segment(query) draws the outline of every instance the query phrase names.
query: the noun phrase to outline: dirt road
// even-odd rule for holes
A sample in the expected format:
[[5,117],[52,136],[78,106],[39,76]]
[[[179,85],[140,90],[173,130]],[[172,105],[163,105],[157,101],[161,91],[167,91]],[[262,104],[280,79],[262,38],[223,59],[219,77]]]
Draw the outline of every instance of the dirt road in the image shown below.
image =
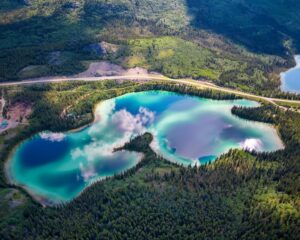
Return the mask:
[[58,77],[48,78],[32,79],[20,81],[12,82],[4,82],[0,83],[0,87],[10,86],[14,86],[30,84],[52,83],[59,82],[84,81],[90,82],[106,80],[138,80],[142,81],[147,80],[169,81],[176,82],[182,84],[192,85],[197,87],[215,90],[227,93],[231,93],[240,96],[257,100],[267,101],[268,102],[279,107],[284,110],[287,110],[288,108],[278,105],[277,101],[284,104],[300,104],[300,100],[292,100],[276,98],[271,98],[257,95],[227,88],[217,86],[209,82],[204,81],[200,81],[189,79],[173,79],[162,76],[152,75],[147,74],[147,75],[138,74],[138,75],[111,76],[93,77],[86,77],[82,78],[74,77]]

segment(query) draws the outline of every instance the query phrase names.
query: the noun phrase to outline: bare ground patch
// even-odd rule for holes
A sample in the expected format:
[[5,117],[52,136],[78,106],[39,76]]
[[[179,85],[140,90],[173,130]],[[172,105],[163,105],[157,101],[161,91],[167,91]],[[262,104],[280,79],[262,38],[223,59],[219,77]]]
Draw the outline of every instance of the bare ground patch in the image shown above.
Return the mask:
[[90,64],[87,70],[74,76],[75,77],[81,78],[88,77],[92,77],[113,76],[125,76],[148,75],[152,74],[151,75],[155,74],[160,75],[160,74],[154,72],[150,72],[146,69],[138,67],[137,67],[126,69],[119,65],[111,63],[107,61],[98,61],[100,62],[96,62],[90,63]]
[[4,117],[2,114],[0,117],[0,126],[0,134],[10,129],[15,128],[20,124],[27,124],[28,122],[28,118],[32,111],[32,107],[28,104],[23,102],[18,102],[8,107],[8,109]]

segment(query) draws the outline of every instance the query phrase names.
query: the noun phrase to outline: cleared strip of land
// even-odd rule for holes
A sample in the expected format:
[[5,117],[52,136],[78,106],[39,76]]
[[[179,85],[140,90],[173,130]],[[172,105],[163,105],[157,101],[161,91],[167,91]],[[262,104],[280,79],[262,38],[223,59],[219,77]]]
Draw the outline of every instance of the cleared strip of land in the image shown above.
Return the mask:
[[13,82],[4,82],[0,83],[0,87],[10,86],[14,86],[30,84],[53,83],[65,82],[78,81],[85,81],[90,82],[108,80],[135,80],[142,81],[146,80],[151,81],[151,80],[160,81],[169,81],[176,82],[182,84],[192,85],[197,87],[219,91],[234,94],[239,96],[256,100],[268,102],[279,107],[284,110],[286,110],[289,108],[285,106],[291,104],[300,106],[300,100],[294,100],[275,98],[271,98],[257,95],[227,88],[217,86],[209,82],[204,81],[200,81],[189,79],[173,79],[158,75],[150,75],[149,74],[145,75],[111,76],[77,78],[75,77],[60,77],[33,79],[26,80]]

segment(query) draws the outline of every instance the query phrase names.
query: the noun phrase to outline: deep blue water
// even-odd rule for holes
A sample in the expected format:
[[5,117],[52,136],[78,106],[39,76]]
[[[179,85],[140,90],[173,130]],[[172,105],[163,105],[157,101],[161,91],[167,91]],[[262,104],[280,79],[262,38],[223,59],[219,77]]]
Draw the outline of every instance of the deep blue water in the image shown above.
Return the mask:
[[295,55],[296,67],[292,68],[286,72],[285,72],[281,74],[282,84],[282,90],[286,92],[296,93],[300,93],[300,55],[296,56]]
[[250,107],[259,106],[256,102],[246,100],[220,101],[182,95],[168,92],[150,91],[151,92],[133,93],[105,101],[98,105],[95,112],[95,122],[90,126],[80,131],[61,133],[42,132],[20,144],[9,162],[9,171],[13,182],[23,186],[36,196],[55,202],[62,202],[71,200],[92,183],[100,179],[120,173],[136,165],[142,159],[140,154],[126,151],[114,152],[115,147],[121,147],[132,138],[149,131],[154,137],[151,147],[160,155],[173,162],[185,165],[205,164],[213,161],[219,156],[232,148],[242,148],[260,151],[273,151],[283,147],[275,129],[269,125],[261,123],[243,120],[231,114],[231,109],[234,105]]

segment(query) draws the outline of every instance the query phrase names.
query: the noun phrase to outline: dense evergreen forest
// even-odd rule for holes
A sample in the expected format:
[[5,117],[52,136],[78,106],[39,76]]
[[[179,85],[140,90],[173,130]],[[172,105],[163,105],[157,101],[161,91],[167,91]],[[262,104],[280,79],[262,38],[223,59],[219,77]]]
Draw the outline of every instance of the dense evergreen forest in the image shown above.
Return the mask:
[[[260,153],[241,150],[231,150],[212,163],[196,167],[184,167],[170,162],[153,152],[149,145],[154,137],[149,132],[125,144],[124,149],[144,153],[144,159],[132,169],[88,187],[80,196],[68,203],[45,207],[21,187],[9,183],[5,171],[6,161],[17,144],[42,130],[61,132],[86,126],[94,120],[93,111],[96,103],[131,92],[161,90],[220,100],[239,99],[236,95],[207,90],[171,82],[153,82],[111,81],[91,82],[77,81],[60,83],[1,87],[0,94],[6,101],[3,113],[6,118],[12,106],[22,103],[32,111],[24,122],[21,115],[19,125],[0,134],[0,239],[177,239],[267,239],[284,239],[295,240],[300,238],[300,112],[286,111],[264,102],[257,108],[232,107],[232,114],[250,121],[256,121],[274,124],[285,146],[284,150],[268,153]],[[174,78],[190,78],[209,81],[217,85],[263,96],[300,99],[300,95],[280,92],[280,74],[295,64],[293,56],[300,52],[300,0],[89,0],[0,0],[0,82],[51,76],[72,75],[85,71],[91,62],[109,61],[125,68],[141,67]],[[289,107],[300,108],[292,103]]]
[[[14,134],[8,132],[1,137],[1,158],[0,205],[0,239],[298,239],[300,234],[299,230],[300,218],[300,183],[299,179],[300,165],[300,114],[290,111],[284,112],[274,107],[266,105],[256,108],[233,108],[232,112],[238,116],[243,118],[275,124],[285,144],[286,149],[271,153],[260,153],[232,150],[211,164],[186,168],[169,162],[156,155],[148,146],[153,137],[149,134],[141,135],[124,146],[125,149],[144,153],[144,159],[135,167],[125,173],[97,183],[90,187],[81,195],[71,202],[60,206],[43,208],[22,189],[8,184],[3,173],[4,162],[8,153],[16,143],[40,130],[60,131],[81,126],[93,120],[93,106],[99,101],[133,91],[156,90],[164,90],[216,99],[235,99],[235,96],[188,87],[173,83],[165,84],[157,82],[147,83],[104,81],[91,83],[82,82],[51,84],[5,88],[4,94],[10,105],[24,100],[34,108],[29,120],[30,125],[22,127]],[[67,113],[73,113],[72,117],[62,113],[67,106]]]
[[[292,55],[299,50],[300,17],[298,13],[300,9],[299,1],[291,0],[259,0],[249,1],[237,0],[233,1],[201,0],[86,0],[3,0],[0,4],[0,81],[13,80],[54,75],[66,75],[80,72],[87,68],[87,61],[109,60],[127,67],[139,66],[160,72],[174,78],[189,77],[214,81],[220,85],[253,92],[258,92],[270,95],[278,92],[280,83],[278,73],[294,64]],[[98,44],[104,41],[115,46],[115,51],[104,51]]]

